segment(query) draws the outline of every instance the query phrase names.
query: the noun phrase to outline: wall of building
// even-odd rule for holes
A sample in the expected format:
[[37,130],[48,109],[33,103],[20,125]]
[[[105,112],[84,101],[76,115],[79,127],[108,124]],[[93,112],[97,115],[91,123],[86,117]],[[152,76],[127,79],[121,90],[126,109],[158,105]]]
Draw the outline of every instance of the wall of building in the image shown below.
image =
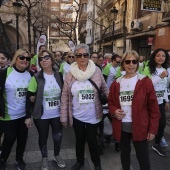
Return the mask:
[[170,26],[165,26],[167,27],[162,27],[157,29],[156,32],[156,34],[154,42],[154,49],[161,48],[163,48],[167,50],[170,50]]

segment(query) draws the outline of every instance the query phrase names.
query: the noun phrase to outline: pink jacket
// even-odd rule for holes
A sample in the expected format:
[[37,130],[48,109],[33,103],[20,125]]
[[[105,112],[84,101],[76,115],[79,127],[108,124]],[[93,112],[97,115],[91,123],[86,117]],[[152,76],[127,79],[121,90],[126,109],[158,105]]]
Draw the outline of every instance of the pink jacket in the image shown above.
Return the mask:
[[[60,121],[63,122],[69,122],[69,123],[71,127],[73,123],[72,106],[72,99],[71,88],[72,84],[76,81],[75,77],[70,73],[68,73],[65,79],[63,88],[62,93],[61,99],[60,114]],[[100,69],[97,67],[96,66],[96,70],[92,77],[89,79],[92,79],[96,84],[105,96],[108,96],[109,90],[110,89],[108,89],[103,76]],[[102,118],[103,113],[102,106],[99,99],[98,94],[98,93],[95,87],[93,87],[94,89],[95,95],[95,99],[96,117],[98,118]]]
[[[138,80],[135,87],[134,94],[132,102],[132,132],[133,140],[135,141],[139,141],[146,140],[147,138],[148,133],[154,134],[155,135],[157,134],[160,115],[159,107],[158,104],[154,88],[152,82],[149,78],[139,74],[137,75],[138,79]],[[117,109],[121,109],[120,102],[119,103],[120,82],[122,77],[120,77],[113,82],[110,88],[110,92],[108,97],[108,101],[109,111],[112,117],[114,114]],[[121,133],[122,121],[117,119],[118,118],[113,117],[112,119],[113,135],[116,140],[119,141],[121,140]]]

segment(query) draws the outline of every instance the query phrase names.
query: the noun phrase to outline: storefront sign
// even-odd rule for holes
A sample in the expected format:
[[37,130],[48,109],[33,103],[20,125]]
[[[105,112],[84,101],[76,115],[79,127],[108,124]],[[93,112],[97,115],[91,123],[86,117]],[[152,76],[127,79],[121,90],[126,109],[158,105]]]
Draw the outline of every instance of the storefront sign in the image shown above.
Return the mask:
[[153,41],[154,41],[153,37],[148,37],[147,41],[148,45],[153,45]]
[[162,1],[158,0],[142,0],[141,3],[141,10],[153,11],[157,12],[161,12]]

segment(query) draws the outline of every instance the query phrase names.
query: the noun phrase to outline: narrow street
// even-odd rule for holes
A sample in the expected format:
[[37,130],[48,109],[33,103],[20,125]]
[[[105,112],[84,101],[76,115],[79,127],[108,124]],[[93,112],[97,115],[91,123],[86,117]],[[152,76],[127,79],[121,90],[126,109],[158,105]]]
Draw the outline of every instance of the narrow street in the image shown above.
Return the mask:
[[[25,160],[27,164],[26,170],[39,170],[40,168],[41,156],[38,145],[38,136],[37,131],[34,125],[34,123],[29,131],[29,134],[28,139],[25,156]],[[65,161],[67,166],[66,166],[65,170],[70,170],[76,161],[75,150],[75,143],[74,132],[72,128],[66,128],[68,129],[63,129],[63,138],[61,150],[61,155],[62,157]],[[149,145],[151,165],[151,170],[169,170],[170,164],[170,119],[170,113],[167,113],[167,124],[165,132],[165,137],[168,142],[169,146],[169,147],[165,148],[167,155],[167,157],[162,157],[160,156],[151,149],[152,143],[151,141]],[[115,144],[113,143],[109,143],[111,144],[105,146],[104,153],[101,157],[102,169],[105,170],[121,170],[121,166],[119,153],[121,152],[115,152]],[[61,169],[57,165],[52,159],[53,149],[53,143],[51,135],[51,130],[49,134],[48,147],[48,151],[49,157],[48,155],[50,169],[52,170],[56,169],[54,170]],[[14,170],[18,168],[15,165],[15,150],[13,149],[8,161],[8,170]],[[89,152],[87,146],[86,148],[86,153],[85,164],[82,170],[93,170],[93,166],[90,160],[90,157]],[[134,149],[132,146],[132,157],[131,155],[132,163],[132,170],[139,170],[138,162],[137,162]]]

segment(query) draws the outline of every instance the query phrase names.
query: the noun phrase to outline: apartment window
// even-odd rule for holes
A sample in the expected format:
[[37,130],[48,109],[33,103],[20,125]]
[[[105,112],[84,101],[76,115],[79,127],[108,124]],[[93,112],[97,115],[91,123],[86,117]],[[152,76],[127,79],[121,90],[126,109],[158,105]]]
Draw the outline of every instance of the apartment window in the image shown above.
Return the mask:
[[59,7],[51,7],[51,11],[59,11]]
[[59,0],[51,0],[51,2],[59,2]]
[[59,36],[59,32],[55,31],[51,31],[51,36]]
[[61,9],[64,10],[71,10],[72,8],[72,4],[61,4]]

